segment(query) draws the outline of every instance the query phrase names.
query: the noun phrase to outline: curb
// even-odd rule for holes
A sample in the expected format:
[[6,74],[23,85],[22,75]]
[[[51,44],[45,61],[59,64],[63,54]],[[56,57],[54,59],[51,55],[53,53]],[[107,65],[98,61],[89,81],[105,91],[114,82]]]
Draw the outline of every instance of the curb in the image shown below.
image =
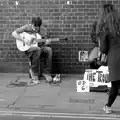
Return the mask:
[[10,111],[6,110],[4,111],[0,111],[0,115],[7,115],[5,116],[10,115],[14,116],[12,115],[17,116],[27,116],[42,117],[46,117],[61,118],[82,118],[86,119],[84,118],[89,119],[94,119],[98,120],[99,119],[104,120],[109,120],[107,119],[111,120],[115,119],[113,120],[118,120],[120,119],[120,115],[105,114],[104,115],[98,114],[83,114],[69,113],[64,113],[60,112],[62,113],[52,112],[33,112],[19,111]]

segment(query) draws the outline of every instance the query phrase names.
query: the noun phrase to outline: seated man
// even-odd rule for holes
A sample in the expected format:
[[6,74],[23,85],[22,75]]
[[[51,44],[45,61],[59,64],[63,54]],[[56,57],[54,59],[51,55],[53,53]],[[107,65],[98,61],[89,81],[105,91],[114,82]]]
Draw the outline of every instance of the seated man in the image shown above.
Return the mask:
[[[45,63],[45,67],[44,70],[43,75],[49,83],[50,82],[52,81],[51,73],[50,75],[51,71],[52,59],[52,49],[46,45],[50,44],[51,41],[49,40],[45,40],[44,44],[43,42],[36,47],[32,47],[32,45],[27,51],[26,49],[25,53],[31,60],[30,75],[32,79],[32,83],[34,83],[38,84],[39,83],[38,79],[39,81],[39,76],[41,75],[40,66],[40,58],[42,54],[45,58],[45,60],[44,58],[46,65]],[[33,17],[32,20],[31,24],[28,24],[16,29],[16,30],[13,31],[12,35],[14,38],[23,42],[23,44],[29,45],[29,47],[31,43],[28,41],[29,42],[24,41],[24,40],[20,35],[20,33],[26,32],[30,34],[34,34],[36,37],[36,34],[39,34],[43,39],[43,37],[45,38],[47,37],[47,33],[46,29],[42,26],[40,25],[42,25],[42,21],[40,17]]]

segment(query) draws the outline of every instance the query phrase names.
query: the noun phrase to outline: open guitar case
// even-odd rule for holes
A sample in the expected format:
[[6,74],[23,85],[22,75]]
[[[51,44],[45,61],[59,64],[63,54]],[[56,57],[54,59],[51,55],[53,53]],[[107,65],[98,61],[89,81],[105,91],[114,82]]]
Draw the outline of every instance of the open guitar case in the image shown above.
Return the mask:
[[[108,93],[110,89],[111,88],[108,88],[105,84],[104,86],[92,87],[90,87],[90,92],[107,92]],[[105,63],[99,64],[98,63],[97,58],[95,59],[94,60],[91,64],[90,62],[90,69],[97,69],[102,65],[106,66],[106,64]]]
[[[104,86],[92,87],[90,87],[90,92],[106,92],[108,95],[110,91],[110,87],[109,89],[105,84]],[[92,64],[91,62],[90,68],[93,69],[97,69],[102,65],[99,65],[97,64],[97,60],[96,58],[93,62]],[[101,64],[105,66],[108,64],[104,63],[103,63]],[[118,94],[120,97],[120,90],[119,88]]]

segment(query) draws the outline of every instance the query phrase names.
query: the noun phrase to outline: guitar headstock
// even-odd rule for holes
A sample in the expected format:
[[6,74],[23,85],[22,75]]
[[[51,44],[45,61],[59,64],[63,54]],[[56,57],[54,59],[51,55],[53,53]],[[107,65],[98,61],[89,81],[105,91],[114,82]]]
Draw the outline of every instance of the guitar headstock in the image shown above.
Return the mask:
[[64,38],[67,43],[68,39],[68,38],[66,37]]
[[67,42],[68,40],[68,38],[66,37],[58,39],[61,40],[63,40]]

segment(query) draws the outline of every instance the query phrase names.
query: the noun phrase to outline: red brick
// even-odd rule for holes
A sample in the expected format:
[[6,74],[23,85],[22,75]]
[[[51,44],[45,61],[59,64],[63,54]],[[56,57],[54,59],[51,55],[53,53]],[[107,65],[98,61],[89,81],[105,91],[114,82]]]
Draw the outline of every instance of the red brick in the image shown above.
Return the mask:
[[66,24],[71,24],[76,23],[74,21],[70,20],[66,21],[63,22]]
[[81,31],[86,31],[86,28],[76,28],[75,30],[80,32]]
[[80,13],[75,13],[75,16],[84,16],[84,12],[78,12]]
[[64,27],[63,32],[70,32],[74,30],[73,28],[65,28]]
[[63,5],[63,8],[70,8],[70,6],[68,5]]
[[64,0],[60,0],[60,4],[66,4],[66,1]]
[[55,32],[59,31],[57,32],[62,32],[62,29],[58,28],[52,28],[51,31]]
[[65,10],[67,13],[72,11],[71,10],[70,8],[66,8]]
[[85,38],[85,36],[75,36],[75,39],[79,41],[80,40],[84,40]]
[[78,11],[75,7],[74,9],[73,7],[72,12],[77,12]]
[[72,4],[78,4],[78,1],[74,0],[72,0]]
[[99,0],[95,0],[95,4],[100,4],[102,2]]
[[108,2],[105,0],[101,0],[101,4],[106,4]]
[[78,0],[78,4],[83,4],[83,2],[84,1]]
[[98,14],[96,12],[92,13],[94,12],[88,12],[87,15],[90,16],[96,16]]
[[64,8],[60,8],[60,12],[65,12],[66,9]]
[[75,8],[83,8],[84,9],[86,5],[82,4],[78,4],[80,5],[75,5]]
[[87,5],[87,8],[97,8],[97,6],[95,5]]
[[78,24],[84,24],[85,22],[85,20],[75,20],[75,23]]
[[[61,16],[62,14],[63,13],[54,12],[56,13],[52,13],[52,16]],[[49,16],[49,13],[48,14]]]
[[113,0],[111,0],[107,1],[108,4],[112,4],[113,2]]

